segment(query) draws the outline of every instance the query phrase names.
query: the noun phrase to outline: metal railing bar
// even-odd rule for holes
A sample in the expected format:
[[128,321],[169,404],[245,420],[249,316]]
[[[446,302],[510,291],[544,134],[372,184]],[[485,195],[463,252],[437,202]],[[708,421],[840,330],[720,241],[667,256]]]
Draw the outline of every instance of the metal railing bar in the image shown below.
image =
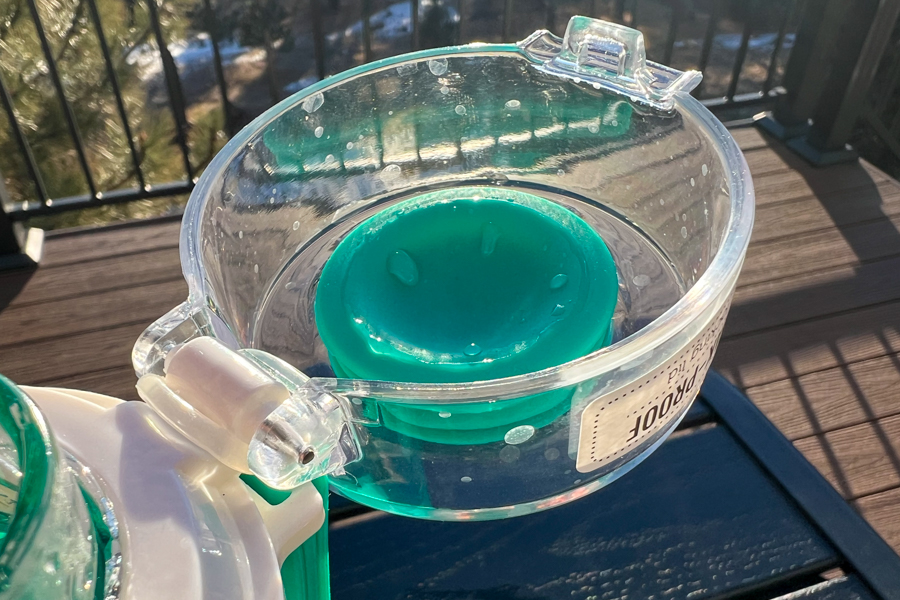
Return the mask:
[[882,90],[879,98],[873,109],[877,115],[881,115],[884,111],[896,88],[900,74],[900,43],[897,43],[892,54],[893,56],[893,64],[889,73],[886,86]]
[[108,79],[114,96],[118,114],[122,123],[124,134],[127,142],[139,188],[143,188],[146,186],[141,165],[141,161],[134,143],[134,138],[116,72],[112,60],[106,37],[103,31],[101,18],[95,0],[86,0],[90,16],[94,26],[96,34],[104,61]]
[[502,31],[502,41],[507,42],[511,41],[511,33],[512,15],[514,0],[505,0]]
[[37,5],[35,0],[28,0],[29,9],[32,15],[33,23],[46,61],[49,74],[63,111],[63,115],[71,138],[91,196],[97,198],[97,189],[88,163],[83,141],[75,119],[74,113],[66,97],[56,63],[47,37],[41,21]]
[[122,203],[190,193],[195,185],[193,181],[181,181],[149,186],[143,189],[135,188],[111,191],[102,194],[98,199],[86,194],[56,199],[46,205],[40,205],[34,208],[27,207],[28,203],[16,205],[9,208],[8,215],[13,221],[20,221],[33,217],[60,213],[78,209]]
[[16,116],[12,99],[6,86],[1,77],[0,79],[0,99],[7,114],[11,131],[22,153],[27,171],[31,178],[39,201],[43,206],[47,203],[48,195],[43,180],[29,144],[26,139]]
[[702,104],[709,108],[725,106],[749,106],[769,102],[785,94],[786,90],[782,87],[778,86],[768,92],[764,93],[760,91],[742,94],[738,94],[731,98],[724,96],[718,96],[701,100]]
[[792,0],[787,8],[777,34],[774,47],[771,55],[763,88],[763,92],[765,93],[772,89],[775,74],[777,70],[777,62],[786,33],[788,24],[792,21],[798,4],[797,0]]
[[170,108],[175,121],[176,131],[176,140],[182,153],[185,171],[189,180],[194,180],[193,168],[191,164],[189,148],[187,144],[187,123],[184,100],[177,68],[166,43],[160,21],[157,0],[145,0],[149,9],[151,25],[161,57],[168,95]]
[[415,51],[419,49],[420,45],[420,41],[419,4],[419,0],[410,0],[411,8],[411,23],[412,29],[411,42],[412,50]]
[[320,0],[310,0],[313,35],[315,64],[316,64],[316,74],[319,80],[324,80],[326,75],[325,62],[325,53],[324,36]]
[[736,55],[726,96],[731,100],[734,98],[745,61],[749,44],[749,40],[752,32],[752,21],[751,17],[752,11],[749,12],[744,24],[740,46]]
[[227,82],[225,76],[219,44],[219,28],[217,20],[211,4],[211,0],[203,0],[203,5],[205,13],[205,21],[207,32],[210,37],[213,53],[215,74],[223,109],[223,114],[224,128],[228,136],[231,137],[236,133],[234,126],[233,119],[234,115],[233,108],[228,97]]
[[626,2],[628,0],[615,0],[614,13],[614,18],[619,24],[624,24],[624,14]]
[[674,49],[679,25],[681,18],[681,10],[682,6],[680,2],[675,2],[672,7],[672,11],[667,38],[665,51],[663,60],[663,64],[670,65]]
[[362,0],[362,27],[363,41],[364,63],[368,63],[372,61],[372,44],[371,15],[371,0]]
[[[712,9],[709,16],[699,59],[698,64],[698,70],[705,74],[707,69],[711,52],[712,46],[720,15],[720,0],[713,0]],[[700,83],[693,92],[694,96],[699,96],[704,84],[704,80],[702,78]]]

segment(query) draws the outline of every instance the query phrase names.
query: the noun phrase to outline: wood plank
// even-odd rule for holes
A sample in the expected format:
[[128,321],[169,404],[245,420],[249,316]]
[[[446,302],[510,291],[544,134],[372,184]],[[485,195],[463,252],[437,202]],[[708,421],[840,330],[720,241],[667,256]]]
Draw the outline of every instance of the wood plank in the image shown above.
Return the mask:
[[794,276],[809,272],[848,265],[858,265],[863,262],[900,255],[900,216],[845,226],[840,229],[832,228],[805,234],[796,234],[783,239],[751,245],[748,251],[738,284],[742,286]]
[[119,256],[163,248],[177,247],[181,221],[164,221],[147,224],[131,225],[124,227],[99,228],[70,234],[47,235],[41,266],[46,267],[71,264],[111,256]]
[[900,505],[900,487],[861,498],[855,501],[854,505],[861,514],[872,526],[884,540],[900,554],[900,520],[897,516]]
[[900,298],[900,256],[865,264],[858,267],[844,267],[743,287],[736,291],[734,302],[725,330],[726,337],[784,325],[840,312],[852,310]]
[[94,294],[102,291],[129,287],[178,279],[183,279],[178,249],[173,247],[122,256],[115,256],[53,267],[41,266],[30,279],[22,291],[15,297],[10,306],[23,306],[37,303],[78,297],[85,294]]
[[171,281],[92,294],[84,294],[76,298],[47,302],[32,306],[10,307],[0,313],[0,347],[8,348],[13,345],[21,344],[32,341],[70,335],[129,323],[144,322],[148,325],[184,300],[188,293],[186,283],[181,278]]
[[851,192],[844,191],[833,194],[823,194],[819,196],[809,196],[775,204],[764,204],[758,207],[756,212],[751,244],[777,239],[809,232],[874,220],[888,216],[900,215],[900,188],[895,181],[885,181],[873,186],[866,186]]
[[900,405],[897,401],[897,391],[900,387],[900,356],[894,354],[807,375],[747,389],[745,393],[789,439],[796,439],[860,424],[900,413]]
[[131,350],[138,337],[150,323],[146,321],[67,337],[57,338],[17,346],[0,352],[0,372],[15,382],[25,385],[41,385],[46,382],[58,382],[64,378],[116,367],[131,367]]
[[795,445],[846,499],[855,499],[900,486],[900,415],[893,415],[882,419],[795,441]]
[[742,151],[747,152],[753,150],[770,146],[779,142],[755,126],[733,128],[729,129],[729,132],[735,140]]
[[847,313],[803,322],[754,334],[723,340],[717,351],[714,367],[740,387],[756,386],[845,364],[900,352],[900,302],[892,302]]
[[757,206],[761,206],[806,197],[833,194],[855,193],[862,188],[875,187],[878,183],[891,181],[889,177],[863,161],[836,165],[811,173],[794,170],[778,171],[761,176],[751,170],[756,194]]

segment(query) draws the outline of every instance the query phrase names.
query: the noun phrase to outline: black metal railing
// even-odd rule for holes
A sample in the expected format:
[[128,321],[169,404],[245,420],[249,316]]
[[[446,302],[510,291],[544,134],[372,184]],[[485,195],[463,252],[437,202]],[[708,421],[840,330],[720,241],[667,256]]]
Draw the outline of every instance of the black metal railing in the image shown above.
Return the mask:
[[[447,41],[433,29],[435,7],[439,6],[455,30],[451,42],[513,41],[542,26],[559,34],[571,14],[588,13],[641,29],[646,35],[649,58],[684,69],[696,68],[704,72],[705,81],[694,93],[713,109],[761,105],[784,94],[781,83],[798,24],[808,6],[821,0],[583,0],[564,4],[555,0],[504,0],[500,9],[482,0],[411,1],[404,11],[375,0],[308,0],[292,18],[299,26],[277,41],[266,26],[258,43],[266,57],[262,78],[268,82],[267,102],[248,106],[235,97],[223,50],[234,36],[220,16],[228,13],[222,0],[201,0],[191,13],[191,31],[206,33],[211,51],[212,92],[222,117],[218,128],[229,136],[283,94],[278,82],[284,69],[277,62],[276,45],[288,42],[311,45],[313,78],[318,79],[356,63],[433,45],[438,40]],[[37,216],[190,192],[199,171],[216,148],[214,143],[204,157],[192,156],[191,135],[198,104],[209,105],[209,93],[200,100],[185,93],[186,78],[170,48],[173,28],[187,35],[164,0],[121,0],[134,19],[135,10],[145,15],[148,34],[162,67],[156,85],[165,96],[165,120],[172,119],[166,175],[181,170],[181,175],[161,181],[159,173],[149,173],[144,147],[137,142],[146,131],[134,125],[120,80],[123,50],[110,46],[102,7],[97,0],[72,0],[87,7],[83,30],[96,38],[105,78],[125,142],[124,176],[98,183],[76,112],[78,101],[69,94],[67,73],[61,68],[43,20],[38,0],[23,0],[39,43],[44,74],[50,81],[47,102],[57,102],[70,152],[83,180],[80,193],[60,194],[49,188],[43,176],[56,159],[36,157],[32,142],[41,135],[42,123],[23,124],[16,96],[10,90],[9,73],[0,69],[0,98],[7,120],[8,138],[17,151],[15,161],[0,161],[7,190],[0,189],[5,222],[21,222]],[[335,46],[336,34],[326,35],[327,28],[355,32],[341,15],[358,10],[359,41],[353,52]],[[385,44],[385,29],[396,26],[384,14],[392,9],[408,16],[409,25],[399,38]],[[278,13],[281,0],[256,0],[261,22]],[[0,35],[10,35],[10,28],[0,25]],[[14,234],[0,227],[0,239]],[[148,121],[164,119],[161,111]]]

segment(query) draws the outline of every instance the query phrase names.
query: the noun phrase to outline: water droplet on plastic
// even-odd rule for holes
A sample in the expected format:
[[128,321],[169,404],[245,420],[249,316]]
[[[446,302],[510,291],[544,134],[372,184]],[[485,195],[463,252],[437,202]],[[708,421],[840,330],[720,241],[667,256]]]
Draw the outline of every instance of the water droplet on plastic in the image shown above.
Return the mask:
[[518,460],[520,456],[521,452],[516,446],[510,445],[506,446],[500,451],[499,456],[501,460],[506,463],[512,463]]
[[401,166],[394,164],[390,164],[392,165],[388,165],[382,170],[380,175],[381,179],[386,181],[393,180],[397,178],[401,175]]
[[415,286],[419,280],[419,274],[417,265],[411,257],[403,250],[397,250],[388,257],[387,264],[387,270],[398,280],[405,285],[410,286]]
[[440,89],[441,94],[445,95],[449,94],[450,89],[446,86],[442,86]]
[[324,103],[324,97],[322,92],[319,92],[305,99],[301,104],[302,109],[309,113],[313,113],[319,109]]
[[681,216],[681,220],[685,222],[686,222],[686,214],[683,213]]
[[660,199],[659,203],[661,204],[659,205],[665,205],[665,201],[664,199]]
[[644,274],[639,274],[633,278],[633,283],[638,287],[644,287],[650,284],[651,280],[650,277]]
[[437,415],[441,418],[448,418],[452,416],[450,412],[442,411],[444,412],[441,412]]
[[362,405],[362,399],[358,398],[352,398],[352,403],[356,405]]
[[610,124],[612,125],[610,126],[617,127],[618,125],[618,123],[616,119],[613,119]]
[[457,105],[454,110],[456,114],[460,115],[464,115],[466,114],[466,110],[465,106],[461,105]]
[[519,100],[515,99],[510,99],[512,100],[508,100],[505,104],[505,108],[509,110],[516,110],[520,108],[521,107],[521,103]]
[[578,484],[579,484],[583,481],[580,479],[575,479],[573,483],[577,485]]
[[545,459],[549,461],[555,460],[559,458],[560,454],[559,450],[555,448],[548,448],[544,453]]
[[565,311],[565,306],[561,304],[557,304],[553,310],[551,314],[553,315],[551,316],[558,316],[562,315]]
[[292,228],[295,232],[296,231],[299,229],[300,225],[299,221],[295,221],[292,226]]
[[550,283],[550,288],[555,290],[560,289],[566,285],[568,280],[567,275],[561,273],[553,277]]
[[275,203],[275,199],[274,197],[270,197],[268,201],[270,205],[273,205]]
[[390,110],[388,112],[389,117],[390,115],[391,117],[394,113],[394,111]]
[[589,124],[588,128],[591,133],[598,133],[599,131],[599,125],[596,123],[593,123],[593,122]]
[[701,172],[703,176],[706,176],[707,175],[709,170],[706,164],[703,164],[701,167]]
[[460,480],[461,482],[466,483],[472,482],[472,478],[468,476],[462,476]]
[[288,290],[294,289],[295,285],[293,282],[287,282],[284,287],[287,291]]
[[695,179],[693,178],[691,178],[690,180],[690,184],[693,188],[696,184]]
[[592,84],[593,88],[598,90],[602,87],[601,86],[599,82],[595,82]]
[[446,73],[448,69],[448,62],[447,58],[439,58],[437,59],[433,59],[428,61],[428,67],[432,74],[436,76],[442,75]]
[[688,233],[686,227],[682,227],[681,229],[681,233],[682,237],[686,239],[688,237]]
[[464,354],[471,357],[478,356],[482,351],[481,347],[474,343],[470,343],[464,350]]
[[483,231],[481,247],[481,253],[486,256],[491,255],[495,249],[497,240],[499,239],[499,229],[491,223],[489,223],[484,227]]
[[242,229],[238,234],[239,239],[243,239],[243,235],[244,236]]
[[324,132],[324,128],[322,126],[318,126],[314,131],[314,134],[316,138],[321,138]]
[[253,271],[254,269],[254,273],[259,273],[259,266],[258,264],[254,264]]
[[520,444],[530,439],[535,434],[535,428],[530,425],[522,425],[509,430],[504,437],[504,441],[508,444],[513,445]]
[[353,142],[347,142],[346,147],[348,150],[352,149],[354,145]]
[[565,173],[566,172],[562,169],[558,169],[557,171],[557,175],[559,176],[563,176]]

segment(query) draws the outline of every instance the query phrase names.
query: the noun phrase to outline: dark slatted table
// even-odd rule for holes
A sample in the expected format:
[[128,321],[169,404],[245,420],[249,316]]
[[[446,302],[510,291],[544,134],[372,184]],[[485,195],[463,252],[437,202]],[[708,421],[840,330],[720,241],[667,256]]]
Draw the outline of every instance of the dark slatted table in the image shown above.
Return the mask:
[[712,373],[682,426],[657,452],[625,477],[593,495],[556,509],[509,520],[474,523],[442,523],[416,520],[370,511],[333,496],[331,538],[332,583],[334,600],[373,598],[389,600],[505,600],[746,599],[799,598],[814,600],[900,600],[900,558],[739,391],[719,376]]

